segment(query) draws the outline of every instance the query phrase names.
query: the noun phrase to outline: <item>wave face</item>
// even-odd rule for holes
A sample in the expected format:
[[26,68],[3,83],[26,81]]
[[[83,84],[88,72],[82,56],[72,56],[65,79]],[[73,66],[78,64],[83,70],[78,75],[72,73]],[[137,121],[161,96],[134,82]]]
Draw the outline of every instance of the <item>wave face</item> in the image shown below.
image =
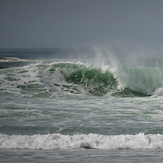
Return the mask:
[[25,135],[15,135],[9,136],[4,134],[0,134],[0,149],[45,149],[43,150],[50,149],[77,149],[81,148],[92,149],[163,149],[163,135],[145,135],[142,133],[134,135],[122,135],[110,136],[94,134],[90,134],[86,135],[82,134],[78,135],[63,135],[59,134],[37,135],[31,135],[33,136]]
[[2,93],[6,93],[13,94],[20,96],[31,97],[51,97],[74,96],[108,96],[129,97],[138,96],[159,95],[163,94],[163,68],[139,68],[117,67],[103,66],[87,65],[83,63],[57,62],[48,64],[42,63],[32,64],[27,66],[3,69],[0,70],[0,89]]

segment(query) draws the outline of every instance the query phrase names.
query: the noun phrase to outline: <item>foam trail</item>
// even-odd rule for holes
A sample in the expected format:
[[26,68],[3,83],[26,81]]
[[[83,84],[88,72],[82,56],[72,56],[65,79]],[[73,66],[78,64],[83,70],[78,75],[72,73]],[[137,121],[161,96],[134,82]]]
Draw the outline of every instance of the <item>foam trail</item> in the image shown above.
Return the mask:
[[138,133],[140,134],[132,135],[115,135],[111,136],[94,134],[87,134],[89,135],[82,134],[78,134],[70,136],[70,135],[53,134],[43,135],[31,135],[33,136],[25,135],[11,135],[11,136],[3,134],[0,134],[0,149],[44,149],[42,150],[49,149],[73,149],[84,148],[89,149],[87,148],[98,149],[110,149],[108,150],[115,149],[163,149],[163,135],[158,135],[160,134],[154,135],[145,135],[142,133]]

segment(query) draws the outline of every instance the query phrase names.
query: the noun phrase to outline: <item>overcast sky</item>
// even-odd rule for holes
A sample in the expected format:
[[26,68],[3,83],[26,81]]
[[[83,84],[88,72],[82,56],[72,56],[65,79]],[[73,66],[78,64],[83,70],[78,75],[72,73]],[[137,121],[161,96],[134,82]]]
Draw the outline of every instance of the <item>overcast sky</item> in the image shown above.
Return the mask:
[[143,43],[163,44],[163,0],[0,0],[0,48],[30,48],[67,47],[83,47],[92,44],[102,44],[114,42],[126,42],[134,44]]

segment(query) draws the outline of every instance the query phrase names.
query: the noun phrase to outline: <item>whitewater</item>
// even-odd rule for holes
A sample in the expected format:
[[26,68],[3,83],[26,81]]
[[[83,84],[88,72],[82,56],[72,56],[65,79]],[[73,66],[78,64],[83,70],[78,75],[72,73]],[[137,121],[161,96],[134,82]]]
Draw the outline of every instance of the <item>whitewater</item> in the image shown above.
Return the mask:
[[0,161],[5,162],[94,162],[162,162],[163,138],[163,76],[162,57],[133,56],[131,57],[127,56],[119,58],[114,54],[106,50],[95,50],[91,52],[85,51],[85,55],[80,51],[71,51],[63,49],[54,49],[52,50],[30,50],[23,51],[17,50],[0,52],[0,153]]

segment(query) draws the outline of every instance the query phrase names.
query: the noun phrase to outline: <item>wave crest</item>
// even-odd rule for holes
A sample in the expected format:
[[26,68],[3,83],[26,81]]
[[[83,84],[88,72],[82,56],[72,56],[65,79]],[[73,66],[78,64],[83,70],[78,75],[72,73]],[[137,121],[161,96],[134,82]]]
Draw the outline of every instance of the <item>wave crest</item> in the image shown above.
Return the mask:
[[160,91],[163,92],[159,88],[163,87],[163,68],[133,68],[121,67],[113,70],[113,69],[108,67],[104,69],[101,67],[92,66],[88,66],[82,63],[59,62],[59,63],[44,64],[42,63],[34,64],[22,67],[16,68],[0,69],[0,88],[3,93],[12,93],[20,96],[39,97],[77,96],[108,96],[129,97],[136,96],[161,95]]

